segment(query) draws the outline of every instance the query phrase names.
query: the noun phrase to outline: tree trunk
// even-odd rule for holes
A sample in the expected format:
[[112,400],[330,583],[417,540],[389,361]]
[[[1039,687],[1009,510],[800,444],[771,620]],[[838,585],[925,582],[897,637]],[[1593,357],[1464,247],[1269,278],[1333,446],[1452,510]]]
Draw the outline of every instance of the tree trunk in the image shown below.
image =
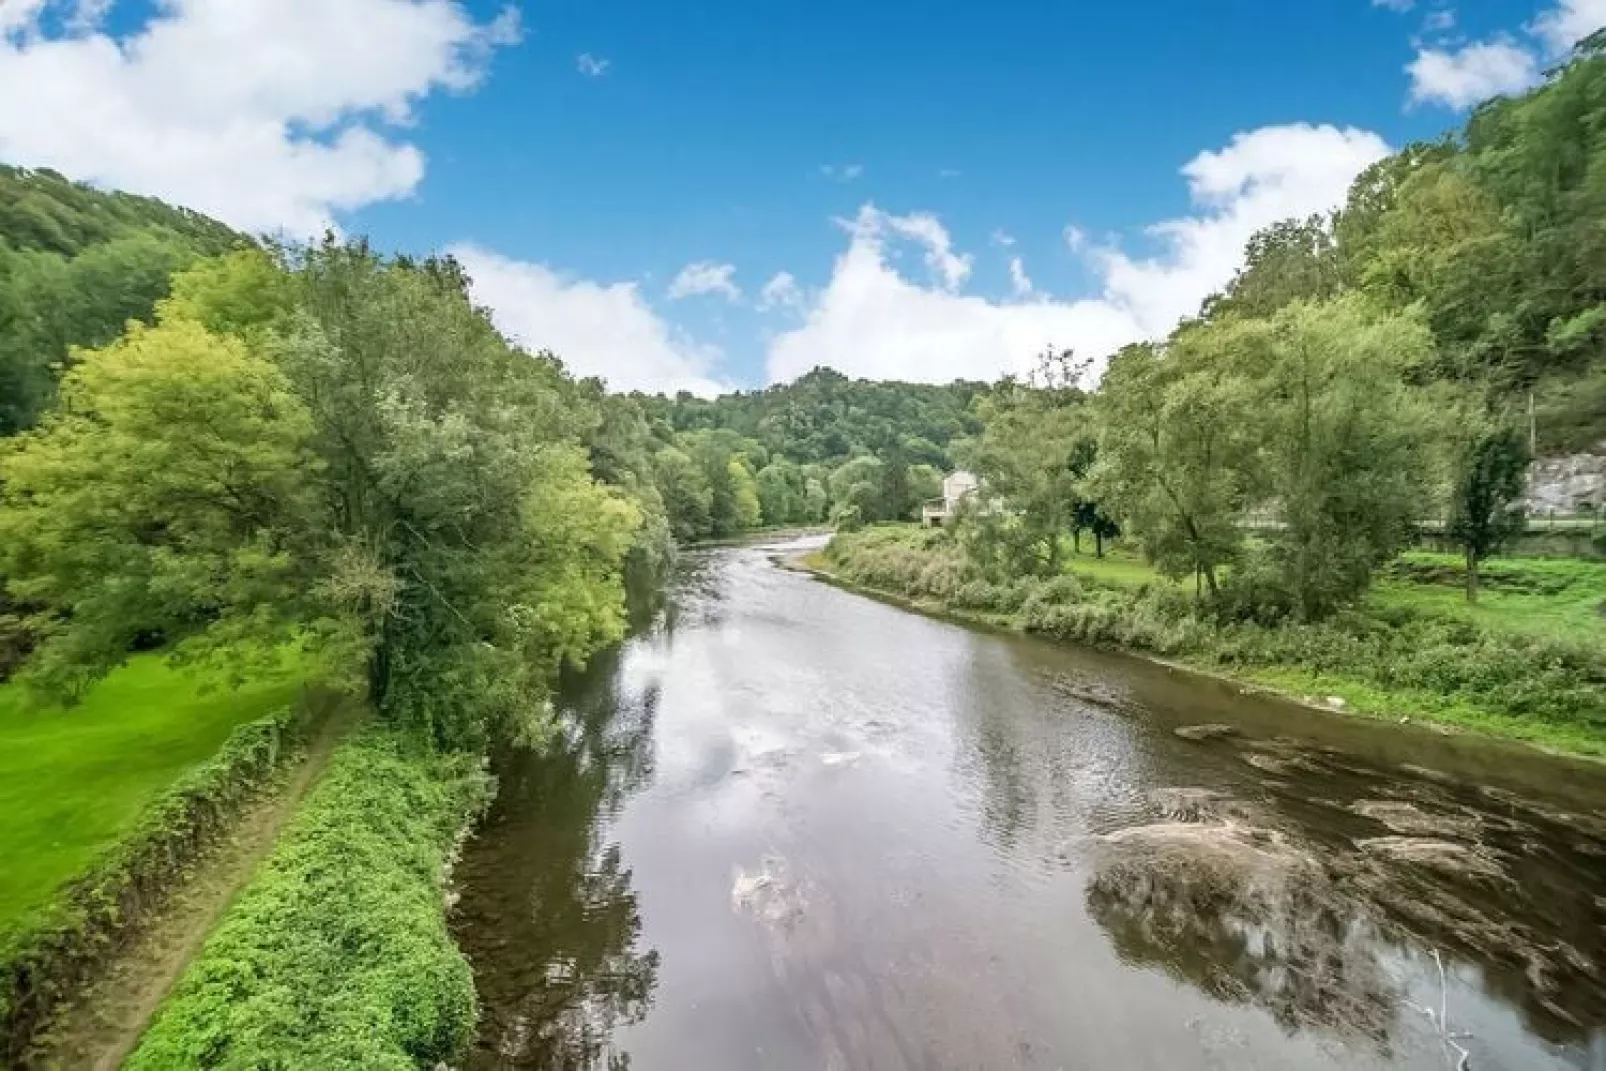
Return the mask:
[[1073,552],[1078,555],[1081,553],[1080,548],[1080,528],[1073,528]]
[[1466,598],[1469,604],[1475,604],[1477,600],[1478,588],[1478,557],[1469,549],[1466,553],[1465,559],[1466,563]]
[[1104,555],[1103,537],[1101,532],[1096,528],[1094,532],[1096,545],[1096,557],[1102,559]]

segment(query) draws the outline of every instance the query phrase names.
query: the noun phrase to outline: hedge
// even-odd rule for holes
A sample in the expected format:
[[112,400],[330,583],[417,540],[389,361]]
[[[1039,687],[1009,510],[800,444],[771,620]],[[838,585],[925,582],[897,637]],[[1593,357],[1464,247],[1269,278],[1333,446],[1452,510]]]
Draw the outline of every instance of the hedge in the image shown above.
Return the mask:
[[391,728],[368,728],[336,749],[325,777],[302,806],[253,880],[221,921],[128,1062],[128,1069],[237,1068],[414,1068],[457,1059],[472,1040],[478,1012],[470,967],[448,932],[443,905],[447,870],[460,834],[490,797],[490,779],[477,757],[432,753]]

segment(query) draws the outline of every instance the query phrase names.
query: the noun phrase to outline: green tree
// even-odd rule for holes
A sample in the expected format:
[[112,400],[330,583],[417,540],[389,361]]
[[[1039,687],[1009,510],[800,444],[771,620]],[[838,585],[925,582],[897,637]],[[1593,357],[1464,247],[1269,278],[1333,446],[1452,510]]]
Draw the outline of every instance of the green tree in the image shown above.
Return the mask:
[[1466,597],[1469,604],[1477,600],[1480,563],[1525,529],[1525,515],[1520,507],[1529,455],[1522,435],[1510,426],[1501,426],[1475,437],[1457,460],[1448,533],[1463,550],[1466,570]]
[[712,532],[712,491],[702,469],[684,452],[674,447],[664,447],[655,455],[655,469],[658,488],[663,497],[671,531],[678,542],[689,542],[708,537]]
[[1223,326],[1200,327],[1181,335],[1168,350],[1148,343],[1126,347],[1112,359],[1092,407],[1098,430],[1097,457],[1087,481],[1092,497],[1107,507],[1138,540],[1149,560],[1166,576],[1201,578],[1212,598],[1219,593],[1219,570],[1238,556],[1242,543],[1241,521],[1254,483],[1258,436],[1253,394],[1220,357],[1242,346],[1263,347],[1263,329],[1229,321]]
[[1432,415],[1404,382],[1404,370],[1420,363],[1433,346],[1427,329],[1413,317],[1378,313],[1356,298],[1323,304],[1295,303],[1271,320],[1268,348],[1244,351],[1237,357],[1253,398],[1254,427],[1259,440],[1259,497],[1280,523],[1269,536],[1297,615],[1306,620],[1322,618],[1366,589],[1374,569],[1409,543],[1415,523],[1427,512]]
[[324,523],[316,496],[320,468],[312,450],[313,420],[280,370],[239,343],[181,319],[151,329],[136,325],[125,339],[83,354],[62,383],[63,407],[37,429],[13,439],[0,456],[0,565],[17,596],[40,608],[31,629],[42,640],[29,670],[36,680],[70,696],[122,660],[137,637],[153,635],[242,656],[274,647],[310,616],[307,537]]

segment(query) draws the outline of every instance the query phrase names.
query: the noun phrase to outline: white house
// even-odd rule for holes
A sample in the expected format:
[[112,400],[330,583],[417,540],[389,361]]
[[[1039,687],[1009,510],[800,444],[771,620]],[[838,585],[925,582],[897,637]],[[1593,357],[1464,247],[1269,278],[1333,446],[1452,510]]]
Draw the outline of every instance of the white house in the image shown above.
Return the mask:
[[927,501],[922,507],[922,523],[928,527],[940,527],[952,520],[962,500],[978,490],[979,481],[973,473],[963,470],[955,470],[942,479],[942,498]]

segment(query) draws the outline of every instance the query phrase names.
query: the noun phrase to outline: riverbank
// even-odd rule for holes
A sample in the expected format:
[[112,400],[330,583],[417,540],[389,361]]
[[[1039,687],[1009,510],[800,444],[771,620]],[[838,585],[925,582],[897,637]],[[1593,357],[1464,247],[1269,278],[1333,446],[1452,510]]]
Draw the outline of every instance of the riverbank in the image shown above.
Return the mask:
[[135,1070],[245,1065],[293,1067],[428,1067],[457,1059],[471,1040],[478,1010],[470,967],[446,930],[446,887],[452,858],[465,830],[490,797],[490,780],[477,756],[435,753],[401,731],[370,725],[336,748],[325,772],[242,894],[233,902],[124,1066]]
[[[7,916],[0,937],[0,1055],[18,1062],[54,1023],[59,1009],[100,978],[165,914],[200,866],[208,865],[247,813],[273,789],[316,727],[326,720],[328,704],[317,694],[301,695],[298,682],[269,684],[232,695],[193,697],[197,684],[154,660],[115,676],[82,709],[67,714],[13,709],[6,725],[13,743],[26,736],[36,745],[32,751],[8,752],[4,838],[9,844],[7,876],[18,909]],[[172,700],[171,710],[128,701],[155,694]],[[185,712],[197,715],[197,725],[181,723]],[[191,752],[210,743],[211,750],[199,757]],[[277,708],[262,715],[261,704],[272,702]],[[220,743],[212,742],[219,729],[228,734]]]
[[1352,611],[1320,625],[1219,624],[1198,614],[1190,594],[1169,583],[1137,583],[1073,575],[999,585],[969,577],[957,552],[940,534],[907,527],[882,527],[834,537],[825,549],[794,563],[839,583],[896,599],[922,611],[1077,643],[1120,649],[1271,692],[1324,710],[1430,723],[1447,731],[1464,730],[1517,741],[1552,752],[1595,759],[1606,756],[1606,659],[1592,640],[1573,641],[1517,630],[1499,630],[1462,618],[1409,606]]

